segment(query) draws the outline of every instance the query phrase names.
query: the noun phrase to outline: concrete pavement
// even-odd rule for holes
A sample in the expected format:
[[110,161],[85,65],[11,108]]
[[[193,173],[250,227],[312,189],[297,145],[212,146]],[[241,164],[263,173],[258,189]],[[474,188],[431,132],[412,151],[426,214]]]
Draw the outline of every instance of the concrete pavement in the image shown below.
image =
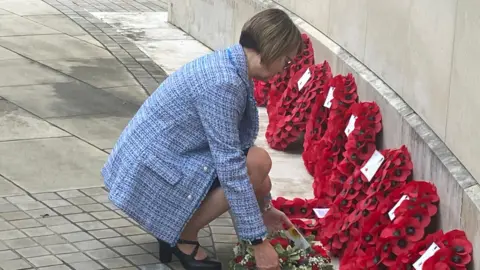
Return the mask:
[[[158,0],[0,0],[0,153],[0,214],[0,269],[181,269],[177,261],[167,266],[160,264],[157,259],[158,246],[153,237],[139,227],[109,202],[99,172],[119,134],[143,101],[167,75],[183,64],[210,50],[166,22],[165,2]],[[288,154],[270,150],[274,163],[271,176],[274,183],[273,195],[311,197],[311,179],[305,170],[299,154]],[[214,255],[225,261],[231,259],[231,249],[236,240],[230,217],[226,214],[202,231],[201,243]],[[262,129],[257,144],[268,148],[263,136],[266,123],[265,111],[261,109]]]

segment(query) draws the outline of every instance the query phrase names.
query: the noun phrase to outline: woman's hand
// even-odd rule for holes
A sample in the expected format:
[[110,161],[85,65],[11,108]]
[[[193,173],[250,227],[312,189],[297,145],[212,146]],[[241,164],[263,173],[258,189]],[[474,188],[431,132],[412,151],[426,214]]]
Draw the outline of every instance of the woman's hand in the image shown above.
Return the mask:
[[285,229],[291,228],[293,225],[286,215],[283,212],[273,207],[263,213],[263,221],[269,232],[276,232]]
[[268,240],[267,240],[262,243],[253,247],[256,263],[257,269],[262,270],[280,270],[279,258],[277,252],[273,247]]

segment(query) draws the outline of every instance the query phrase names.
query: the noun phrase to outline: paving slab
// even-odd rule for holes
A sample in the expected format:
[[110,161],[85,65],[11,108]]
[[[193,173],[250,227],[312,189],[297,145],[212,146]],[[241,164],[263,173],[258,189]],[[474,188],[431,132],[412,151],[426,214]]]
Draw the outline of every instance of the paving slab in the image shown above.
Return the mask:
[[138,85],[138,83],[132,75],[125,67],[114,58],[107,59],[98,58],[100,59],[78,59],[54,60],[40,61],[41,63],[60,71],[95,87],[102,88],[106,88]]
[[73,36],[76,38],[101,48],[104,48],[104,46],[94,38],[91,36],[87,34],[88,35],[81,35]]
[[159,41],[137,41],[135,44],[163,68],[169,75],[184,65],[185,63],[202,56],[210,52],[210,50],[196,40],[163,40]]
[[7,60],[18,59],[22,59],[23,57],[9,50],[2,47],[0,47],[0,61]]
[[[96,209],[82,210],[77,214],[61,214],[65,205],[80,208],[84,205],[80,202],[93,201],[107,209],[111,208],[116,209],[109,203],[102,203],[99,197],[106,196],[107,192],[102,188],[92,188],[88,189],[77,189],[64,192],[34,193],[30,195],[0,197],[0,213],[6,217],[17,216],[15,220],[9,219],[0,223],[0,255],[0,268],[9,269],[54,266],[58,269],[72,267],[76,269],[183,269],[179,264],[177,259],[167,265],[160,263],[158,259],[158,245],[154,237],[145,232],[139,225],[126,218],[124,213],[119,210],[102,210]],[[199,241],[205,245],[208,252],[212,254],[215,250],[210,229],[206,227],[202,231]],[[70,218],[74,216],[88,216],[94,221],[89,221],[103,226],[82,231],[84,222]],[[28,205],[41,205],[33,212],[24,206]],[[229,239],[233,237],[225,235],[223,238]],[[225,243],[218,246],[228,248]],[[131,235],[133,230],[137,235]]]
[[[156,0],[85,0],[83,1],[61,1],[63,2],[70,3],[71,7],[75,5],[81,8],[91,12],[125,12],[154,11],[165,11],[167,5],[165,0],[160,1]],[[52,0],[48,0],[45,2],[53,2]]]
[[167,74],[171,74],[186,63],[194,59],[202,56],[210,52],[211,50],[189,36],[179,29],[173,26],[167,22],[168,12],[123,13],[108,13],[92,12],[93,15],[116,28],[119,32],[127,37],[155,62],[164,69]]
[[0,9],[0,15],[9,15],[13,13],[7,11],[3,9]]
[[0,0],[0,8],[15,14],[23,16],[24,15],[35,15],[58,14],[62,14],[58,10],[52,7],[44,2],[40,0],[22,0],[20,5],[18,0]]
[[55,30],[32,21],[21,17],[17,15],[2,15],[0,18],[0,37],[11,36],[31,35],[33,34],[37,35],[48,34],[58,34],[59,32]]
[[78,24],[73,21],[67,16],[58,14],[59,15],[38,15],[24,16],[22,17],[37,23],[45,26],[49,28],[68,35],[73,36],[84,35],[88,35]]
[[119,30],[144,29],[170,28],[175,27],[167,22],[168,18],[168,12],[91,12],[91,14],[114,27]]
[[107,92],[77,81],[72,82],[26,86],[12,87],[4,87],[0,88],[0,95],[6,99],[11,101],[23,108],[43,118],[73,116],[119,112],[123,113],[136,111],[138,106],[134,105],[122,100]]
[[148,98],[148,96],[146,92],[141,86],[136,85],[134,86],[115,87],[111,88],[103,88],[102,90],[112,94],[117,97],[123,100],[129,101],[133,104],[140,105]]
[[71,135],[57,128],[44,120],[33,115],[13,104],[5,100],[0,100],[0,141],[17,140],[21,140],[39,138],[70,136]]
[[9,86],[42,84],[55,83],[63,83],[72,81],[72,79],[59,73],[36,62],[23,58],[19,59],[3,60],[0,65],[0,87]]
[[57,35],[39,35],[27,36],[5,37],[0,37],[0,45],[27,57],[34,60],[72,59],[85,59],[108,58],[112,58],[111,54],[106,50],[82,41],[70,36],[63,34]]
[[126,13],[110,12],[94,12],[93,15],[105,22],[117,28],[120,33],[135,41],[142,40],[176,40],[181,39],[192,40],[192,37],[167,22],[167,12],[150,12],[134,13],[130,12]]
[[0,172],[3,176],[16,184],[25,190],[32,193],[64,190],[78,188],[98,187],[104,185],[100,175],[100,171],[106,160],[107,154],[76,138],[68,137],[66,138],[56,138],[20,141],[0,142],[0,152],[10,154],[0,156]]
[[169,28],[148,29],[134,30],[124,30],[125,36],[135,41],[144,40],[152,41],[159,40],[193,40],[193,38],[185,33],[173,27]]
[[72,117],[56,118],[49,118],[48,121],[58,126],[72,134],[92,144],[101,149],[113,148],[114,145],[123,130],[133,116],[133,114],[122,116],[100,115],[93,115]]
[[25,194],[25,191],[18,187],[14,184],[6,179],[4,177],[0,176],[0,196],[8,196]]

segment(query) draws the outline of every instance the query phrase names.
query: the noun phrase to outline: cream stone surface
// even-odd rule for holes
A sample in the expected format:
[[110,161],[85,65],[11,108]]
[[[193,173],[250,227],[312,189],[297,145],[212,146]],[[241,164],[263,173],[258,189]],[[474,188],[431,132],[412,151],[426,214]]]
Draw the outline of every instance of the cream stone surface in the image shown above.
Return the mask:
[[[403,71],[404,73],[403,89],[402,96],[405,100],[430,126],[442,139],[445,139],[446,122],[448,110],[448,101],[450,93],[450,76],[452,64],[453,43],[454,35],[456,14],[451,10],[455,10],[457,4],[457,0],[447,0],[443,1],[428,0],[424,1],[412,1],[410,9],[409,28],[407,41],[408,47],[406,51]],[[432,5],[436,8],[431,9]]]
[[367,6],[368,10],[366,44],[364,63],[399,94],[402,95],[403,91],[403,80],[405,55],[407,52],[407,45],[406,41],[408,36],[408,20],[411,0],[398,1],[392,0],[370,0]]
[[480,44],[480,2],[472,0],[463,0],[458,2],[457,15],[452,72],[451,76],[450,95],[448,107],[448,118],[446,132],[446,140],[447,144],[477,179],[480,179],[479,155],[480,151],[480,128],[478,119],[478,115],[480,108],[480,94],[479,90],[480,80],[479,74],[480,70],[479,62],[480,56],[479,48]]
[[368,0],[359,0],[355,1],[343,0],[335,0],[330,2],[329,16],[330,20],[328,24],[328,36],[345,48],[353,55],[359,59],[364,60],[366,47],[367,23]]

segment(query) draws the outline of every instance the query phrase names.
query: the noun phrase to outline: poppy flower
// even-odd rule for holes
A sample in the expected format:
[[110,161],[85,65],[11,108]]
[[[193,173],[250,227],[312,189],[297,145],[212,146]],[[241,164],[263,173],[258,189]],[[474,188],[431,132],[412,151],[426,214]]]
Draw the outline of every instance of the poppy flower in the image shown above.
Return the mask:
[[323,246],[318,244],[315,244],[311,246],[311,247],[314,252],[315,253],[311,255],[320,255],[322,257],[327,258],[329,257],[327,252]]
[[287,205],[289,200],[283,197],[278,197],[274,199],[272,199],[272,206],[279,210],[283,212],[285,212],[284,209],[286,205]]
[[[429,270],[449,270],[451,269],[450,265],[452,264],[450,260],[453,256],[453,252],[450,250],[445,248],[437,250],[432,256],[425,261],[422,267],[422,269]],[[457,269],[459,268],[454,268]]]
[[366,130],[359,128],[355,128],[351,133],[351,135],[353,135],[357,141],[365,142],[370,141],[372,142],[375,141],[375,137],[373,132],[369,132]]
[[271,86],[269,82],[265,82],[258,80],[254,80],[254,97],[257,104],[257,106],[262,106],[266,105],[269,94],[269,93]]
[[349,161],[357,166],[362,166],[372,155],[375,151],[376,147],[375,143],[368,143],[362,144],[358,142],[354,144],[359,146],[360,147],[352,148],[347,148],[345,152],[345,156]]
[[443,231],[440,230],[432,234],[427,235],[424,240],[417,242],[411,249],[409,253],[401,257],[401,262],[405,264],[414,264],[434,242],[439,248],[433,256],[426,260],[423,266],[423,269],[433,269],[432,267],[440,268],[446,266],[450,269],[466,269],[466,267],[471,261],[472,246],[466,237],[465,232],[458,230],[453,230],[444,234]]
[[[388,226],[382,231],[381,236],[383,238],[400,238],[404,240],[404,241],[397,243],[398,250],[404,248],[410,244],[417,242],[423,238],[425,233],[424,228],[418,219],[412,217],[404,216],[399,216]],[[395,254],[399,255],[398,253]]]
[[468,241],[466,235],[464,231],[456,230],[452,230],[452,231],[445,233],[442,238],[442,244],[447,247],[454,249],[457,254],[462,254],[460,255],[472,253],[473,247],[472,249],[472,244]]
[[310,210],[310,214],[311,212],[311,208],[309,211],[307,204],[305,200],[300,198],[295,198],[292,200],[286,200],[284,203],[285,209],[284,213],[285,212],[288,217],[296,218],[308,216]]
[[363,219],[361,226],[360,238],[356,239],[363,247],[369,246],[376,245],[377,242],[381,234],[383,229],[388,225],[388,221],[385,216],[376,211],[372,212],[366,211],[360,211],[362,217],[359,218]]
[[290,245],[289,240],[286,238],[281,237],[277,237],[269,240],[270,244],[275,247],[276,246],[278,245],[285,249],[286,248]]

